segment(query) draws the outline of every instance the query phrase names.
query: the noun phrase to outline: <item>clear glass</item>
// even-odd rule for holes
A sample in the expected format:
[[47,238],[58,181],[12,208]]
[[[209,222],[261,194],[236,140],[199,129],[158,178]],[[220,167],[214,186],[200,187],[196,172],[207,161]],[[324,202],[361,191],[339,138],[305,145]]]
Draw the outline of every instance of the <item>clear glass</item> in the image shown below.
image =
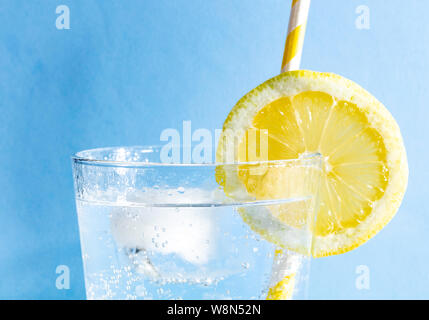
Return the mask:
[[[303,299],[307,297],[312,229],[317,207],[321,159],[319,155],[311,155],[303,159],[229,164],[165,164],[160,161],[161,148],[147,147],[121,147],[88,150],[77,153],[72,159],[87,299]],[[263,181],[273,186],[281,186],[281,192],[253,192],[249,186],[252,181]]]

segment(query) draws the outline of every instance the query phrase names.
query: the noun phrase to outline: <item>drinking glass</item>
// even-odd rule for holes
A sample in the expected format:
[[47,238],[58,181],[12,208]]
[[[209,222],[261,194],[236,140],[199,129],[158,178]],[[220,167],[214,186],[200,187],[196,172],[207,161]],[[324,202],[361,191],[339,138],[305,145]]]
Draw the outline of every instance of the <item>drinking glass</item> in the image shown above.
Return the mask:
[[[301,159],[243,163],[183,164],[162,162],[162,147],[113,147],[81,151],[72,157],[76,201],[87,298],[93,299],[306,299],[314,221],[318,203],[318,192],[321,155],[310,155]],[[261,196],[251,190],[251,181],[263,182],[270,177],[268,185],[275,186],[277,191]]]

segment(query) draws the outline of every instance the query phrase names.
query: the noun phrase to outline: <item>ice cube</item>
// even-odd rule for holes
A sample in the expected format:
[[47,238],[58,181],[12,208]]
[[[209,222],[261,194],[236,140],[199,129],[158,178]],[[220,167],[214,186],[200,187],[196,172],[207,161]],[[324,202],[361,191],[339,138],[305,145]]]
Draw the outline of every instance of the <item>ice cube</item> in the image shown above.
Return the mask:
[[111,213],[111,228],[114,238],[120,247],[132,248],[165,254],[175,253],[187,261],[194,264],[204,264],[208,262],[214,250],[215,241],[212,241],[214,236],[214,225],[215,217],[210,207],[191,207],[187,206],[173,207],[161,207],[146,205],[150,203],[168,202],[173,203],[197,203],[200,197],[202,201],[210,198],[205,192],[199,189],[187,189],[179,195],[171,190],[155,190],[151,189],[143,192],[132,192],[126,198],[135,205],[139,203],[145,204],[145,206],[121,206],[114,209]]

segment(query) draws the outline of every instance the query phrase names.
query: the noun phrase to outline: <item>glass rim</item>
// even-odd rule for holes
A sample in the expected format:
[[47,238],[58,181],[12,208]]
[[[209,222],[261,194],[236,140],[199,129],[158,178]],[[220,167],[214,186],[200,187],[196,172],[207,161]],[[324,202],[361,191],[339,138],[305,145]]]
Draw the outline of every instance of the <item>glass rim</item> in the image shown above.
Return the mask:
[[[151,167],[207,167],[228,166],[259,165],[263,164],[268,165],[286,165],[296,163],[315,163],[319,162],[319,166],[324,157],[321,154],[317,152],[305,154],[297,158],[292,159],[272,160],[241,162],[222,162],[200,163],[168,163],[148,161],[111,160],[93,158],[83,155],[87,153],[94,153],[104,151],[123,149],[129,150],[134,149],[141,149],[143,153],[150,153],[160,149],[164,146],[158,145],[135,145],[131,146],[102,147],[82,150],[77,152],[71,156],[72,161],[79,164],[99,166],[110,167],[146,168]],[[183,151],[183,146],[179,148]]]

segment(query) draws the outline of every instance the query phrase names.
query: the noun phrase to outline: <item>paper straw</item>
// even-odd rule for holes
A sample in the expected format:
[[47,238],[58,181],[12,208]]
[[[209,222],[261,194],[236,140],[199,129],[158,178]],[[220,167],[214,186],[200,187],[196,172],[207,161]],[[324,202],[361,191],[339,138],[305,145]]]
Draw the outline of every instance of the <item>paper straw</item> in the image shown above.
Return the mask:
[[[281,73],[288,71],[297,70],[300,68],[301,59],[308,16],[311,0],[292,0],[292,5],[287,36],[281,69]],[[286,277],[292,276],[293,277],[299,276],[299,269],[303,267],[302,256],[299,254],[292,251],[277,250],[274,258],[271,275],[270,284],[270,288],[274,288]],[[290,292],[289,298],[291,298],[294,292]]]
[[281,73],[288,71],[297,70],[300,68],[300,65],[305,34],[309,9],[311,0],[293,0],[292,5],[289,23],[288,31],[283,59],[282,64]]

